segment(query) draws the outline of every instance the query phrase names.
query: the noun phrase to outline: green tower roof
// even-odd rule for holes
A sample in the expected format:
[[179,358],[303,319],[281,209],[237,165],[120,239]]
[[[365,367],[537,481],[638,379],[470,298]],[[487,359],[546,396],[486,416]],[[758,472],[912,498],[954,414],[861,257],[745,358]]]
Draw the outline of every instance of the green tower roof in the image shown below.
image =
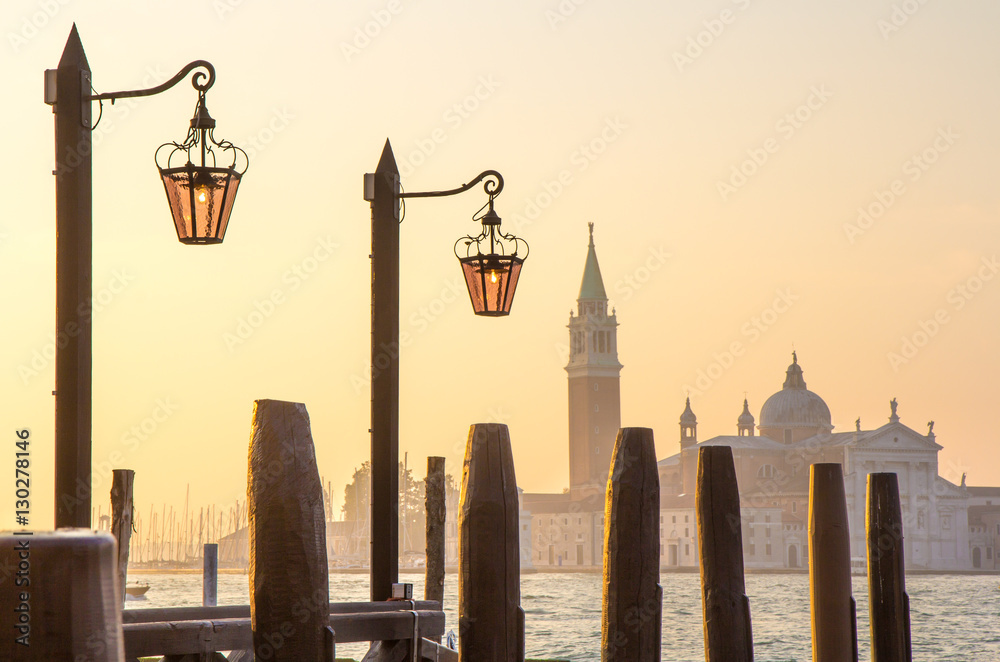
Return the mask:
[[594,223],[588,223],[590,233],[588,251],[580,292],[578,298],[580,300],[588,299],[607,300],[607,297],[595,250],[593,235]]

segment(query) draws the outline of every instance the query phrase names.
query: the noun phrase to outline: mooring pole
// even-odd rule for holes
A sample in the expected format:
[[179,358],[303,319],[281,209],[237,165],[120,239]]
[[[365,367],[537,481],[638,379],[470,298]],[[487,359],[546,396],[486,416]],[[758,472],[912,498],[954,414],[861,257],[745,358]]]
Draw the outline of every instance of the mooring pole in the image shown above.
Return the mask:
[[653,431],[648,428],[622,428],[618,432],[612,455],[610,478],[606,490],[604,537],[601,661],[606,662],[661,662],[662,589],[659,583],[660,542],[659,531],[660,497]]
[[470,429],[464,461],[462,495],[458,516],[459,538],[459,610],[460,662],[524,662],[524,613],[520,606],[520,558],[518,496],[509,433],[506,424],[474,424]]
[[391,586],[398,579],[398,473],[399,335],[399,173],[388,139],[375,172],[371,179],[372,192],[366,191],[366,199],[370,195],[372,218],[371,370],[371,555],[370,568],[372,601],[383,601],[391,598]]
[[699,449],[697,476],[696,511],[701,574],[706,662],[753,662],[753,648],[749,602],[745,593],[739,493],[732,451],[729,446],[708,446]]
[[425,493],[426,529],[425,599],[443,603],[445,572],[445,533],[446,511],[445,468],[445,457],[428,457]]
[[131,537],[133,522],[133,497],[134,471],[125,469],[114,469],[113,473],[111,495],[112,511],[111,530],[117,542],[117,571],[122,603],[124,605]]
[[[75,24],[71,30],[55,75],[55,98],[45,99],[52,104],[55,117],[56,236],[56,330],[55,387],[55,527],[91,527],[92,351],[92,316],[88,313],[92,291],[92,161],[90,84],[91,71]],[[46,72],[46,88],[50,81],[50,72]]]
[[893,473],[871,473],[868,477],[867,539],[870,627],[872,662],[911,662],[909,603],[905,588],[903,548],[904,541],[897,475]]
[[809,565],[811,594],[813,662],[858,662],[858,653],[855,603],[852,594],[849,527],[842,465],[838,463],[817,463],[810,466],[808,535],[809,539]]
[[203,606],[217,606],[218,576],[218,543],[205,543],[203,549]]

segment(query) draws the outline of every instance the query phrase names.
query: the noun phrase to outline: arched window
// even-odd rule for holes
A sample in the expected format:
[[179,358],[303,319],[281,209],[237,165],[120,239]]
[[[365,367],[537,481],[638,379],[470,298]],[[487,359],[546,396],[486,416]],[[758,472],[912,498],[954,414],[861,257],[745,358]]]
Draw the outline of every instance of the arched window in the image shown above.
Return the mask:
[[768,479],[773,478],[776,474],[776,470],[774,466],[770,464],[764,464],[758,469],[757,476],[759,478]]

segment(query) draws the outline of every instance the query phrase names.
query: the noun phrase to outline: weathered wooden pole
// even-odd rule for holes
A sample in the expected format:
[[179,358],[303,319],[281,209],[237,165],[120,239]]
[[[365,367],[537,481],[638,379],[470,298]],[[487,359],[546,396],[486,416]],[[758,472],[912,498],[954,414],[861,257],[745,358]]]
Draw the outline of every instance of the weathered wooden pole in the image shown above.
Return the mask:
[[0,609],[4,632],[0,639],[0,660],[13,662],[43,660],[92,660],[96,662],[124,662],[121,595],[118,579],[115,541],[110,533],[66,528],[54,532],[14,533],[0,534]]
[[391,585],[398,580],[398,504],[399,500],[398,481],[399,343],[399,172],[388,139],[372,178],[370,197],[372,220],[371,359],[371,552],[370,569],[372,601],[383,601],[391,598]]
[[662,589],[659,583],[659,518],[660,502],[658,476],[653,433],[650,428],[621,428],[618,433],[611,460],[610,475],[606,490],[604,535],[602,637],[601,662],[661,662]]
[[518,496],[509,433],[507,425],[490,423],[471,425],[466,448],[458,522],[459,532],[459,604],[460,660],[464,662],[524,662],[524,613],[520,606]]
[[113,473],[111,496],[112,511],[111,530],[117,542],[117,568],[122,604],[124,603],[133,519],[133,498],[134,470],[116,469]]
[[329,625],[329,590],[323,498],[308,415],[304,404],[269,400],[256,400],[254,406],[249,455],[248,495],[250,562],[250,600],[254,650],[258,658],[283,662],[323,662],[326,647],[325,630]]
[[445,457],[428,457],[425,488],[426,530],[425,599],[443,603],[445,572],[445,533],[446,511],[445,476]]
[[218,574],[218,543],[209,543],[204,545],[203,550],[203,606],[217,606]]
[[699,449],[696,491],[696,509],[703,604],[704,634],[706,662],[752,662],[754,657],[749,603],[745,593],[739,492],[732,451],[729,446],[708,446]]
[[870,627],[872,662],[911,662],[909,603],[905,590],[903,529],[897,477],[896,473],[872,473],[868,475],[867,494],[867,541]]
[[74,23],[55,73],[55,99],[47,98],[55,114],[56,261],[55,450],[55,527],[90,527],[92,506],[91,457],[92,421],[92,316],[90,312],[92,293],[92,173],[91,102],[85,100],[91,93],[91,72],[77,29]]
[[817,463],[810,466],[809,511],[808,529],[809,541],[809,563],[812,617],[813,662],[858,662],[858,653],[855,603],[852,595],[852,583],[850,561],[850,537],[842,465],[838,463]]

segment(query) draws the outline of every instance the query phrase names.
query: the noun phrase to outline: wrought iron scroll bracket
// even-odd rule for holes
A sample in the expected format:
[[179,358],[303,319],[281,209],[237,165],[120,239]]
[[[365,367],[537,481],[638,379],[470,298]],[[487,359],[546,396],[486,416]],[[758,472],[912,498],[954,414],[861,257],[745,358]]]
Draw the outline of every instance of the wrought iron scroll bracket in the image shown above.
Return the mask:
[[170,89],[183,79],[193,70],[199,68],[203,68],[208,72],[196,71],[191,78],[192,86],[202,94],[212,87],[215,81],[215,70],[212,64],[204,60],[197,60],[188,64],[171,79],[160,85],[151,88],[113,92],[91,95],[84,98],[89,101],[111,100],[113,103],[116,99],[152,96]]
[[488,170],[481,173],[473,180],[457,188],[443,191],[407,192],[398,193],[398,198],[412,198],[443,197],[455,195],[469,190],[485,179],[484,190],[491,199],[498,195],[502,190],[504,185],[504,181],[500,173],[494,170]]

